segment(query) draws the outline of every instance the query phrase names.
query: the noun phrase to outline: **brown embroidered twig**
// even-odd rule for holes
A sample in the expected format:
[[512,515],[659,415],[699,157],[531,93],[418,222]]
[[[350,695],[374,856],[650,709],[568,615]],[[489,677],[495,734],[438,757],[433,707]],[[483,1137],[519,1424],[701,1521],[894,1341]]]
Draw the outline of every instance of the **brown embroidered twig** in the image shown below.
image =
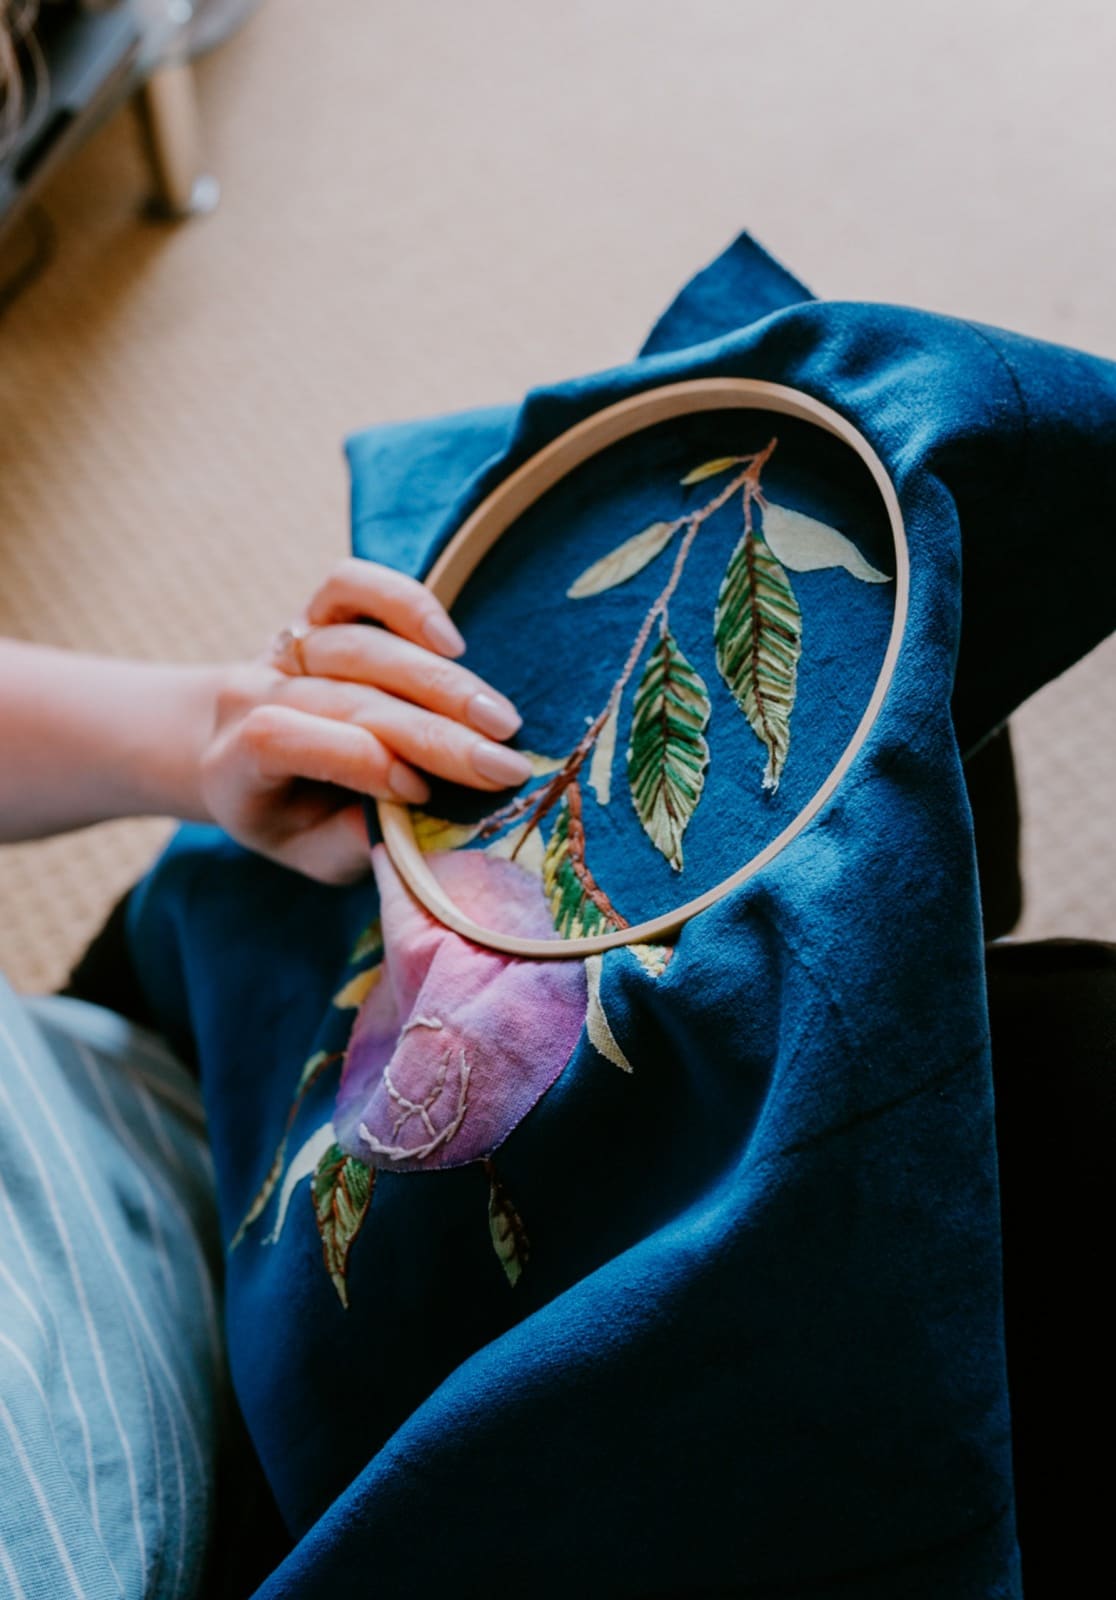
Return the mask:
[[621,928],[631,926],[625,917],[615,908],[604,890],[600,888],[587,865],[585,857],[585,840],[580,783],[575,780],[569,784],[566,794],[568,813],[567,846],[570,865],[585,895],[614,927]]

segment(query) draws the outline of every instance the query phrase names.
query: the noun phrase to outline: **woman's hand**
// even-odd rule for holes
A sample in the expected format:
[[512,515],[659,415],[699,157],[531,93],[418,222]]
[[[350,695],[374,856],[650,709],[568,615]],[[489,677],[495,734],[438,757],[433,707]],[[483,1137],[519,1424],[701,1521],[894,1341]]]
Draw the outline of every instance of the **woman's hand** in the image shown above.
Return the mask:
[[423,772],[486,791],[521,784],[531,772],[526,758],[501,744],[522,722],[509,701],[455,661],[465,644],[443,607],[423,585],[392,570],[355,559],[341,562],[310,600],[297,641],[275,660],[231,668],[217,690],[213,730],[200,758],[200,794],[205,811],[241,843],[324,882],[348,882],[368,871],[368,844],[358,795],[423,803],[430,795]]
[[157,814],[218,823],[244,845],[326,883],[350,882],[370,869],[360,797],[394,798],[422,804],[429,792],[423,772],[490,792],[522,783],[530,772],[528,760],[501,744],[521,723],[509,701],[455,661],[465,646],[443,607],[421,584],[383,567],[351,559],[340,564],[311,599],[296,648],[269,659],[226,667],[185,667],[88,656],[0,639],[0,842],[41,837],[117,817]]

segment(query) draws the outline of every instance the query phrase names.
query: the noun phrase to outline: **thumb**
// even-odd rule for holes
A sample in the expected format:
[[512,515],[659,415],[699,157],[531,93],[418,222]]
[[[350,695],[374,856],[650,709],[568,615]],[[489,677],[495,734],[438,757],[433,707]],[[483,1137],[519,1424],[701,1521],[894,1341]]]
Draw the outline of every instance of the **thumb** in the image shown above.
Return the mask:
[[371,872],[371,851],[363,809],[361,803],[351,803],[292,836],[274,855],[281,863],[325,884],[342,885],[357,882]]

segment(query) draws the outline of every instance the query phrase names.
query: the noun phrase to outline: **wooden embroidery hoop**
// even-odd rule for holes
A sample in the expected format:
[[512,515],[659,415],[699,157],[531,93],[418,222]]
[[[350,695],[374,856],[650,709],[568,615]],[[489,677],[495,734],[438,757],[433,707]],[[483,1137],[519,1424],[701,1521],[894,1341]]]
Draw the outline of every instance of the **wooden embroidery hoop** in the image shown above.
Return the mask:
[[392,862],[412,894],[439,922],[478,945],[515,956],[557,959],[584,958],[624,944],[663,942],[674,938],[684,923],[753,876],[799,835],[835,791],[865,741],[879,713],[892,680],[907,617],[909,592],[909,553],[901,510],[892,481],[867,440],[840,414],[806,394],[786,386],[753,379],[713,378],[682,382],[651,389],[599,411],[556,438],[505,479],[465,521],[431,569],[425,584],[449,608],[471,575],[504,532],[555,483],[585,461],[628,436],[667,420],[707,411],[761,409],[805,421],[842,440],[864,462],[882,498],[892,531],[896,560],[894,615],[888,644],[871,697],[853,735],[825,780],[788,826],[738,870],[711,889],[667,913],[628,928],[577,939],[530,939],[486,929],[461,912],[439,885],[417,844],[408,807],[392,801],[376,803],[384,842]]

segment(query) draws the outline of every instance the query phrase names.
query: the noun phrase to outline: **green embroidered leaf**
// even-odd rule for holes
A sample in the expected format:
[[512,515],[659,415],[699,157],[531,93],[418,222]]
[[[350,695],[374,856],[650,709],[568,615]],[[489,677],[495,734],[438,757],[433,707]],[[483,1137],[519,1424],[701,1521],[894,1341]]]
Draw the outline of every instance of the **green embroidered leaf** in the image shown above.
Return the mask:
[[615,1037],[604,1010],[600,995],[600,986],[603,958],[599,955],[588,957],[585,963],[588,999],[586,1022],[587,1035],[594,1048],[607,1060],[628,1074],[632,1073],[633,1067]]
[[768,754],[762,787],[775,792],[786,761],[790,742],[790,719],[795,701],[797,666],[801,651],[801,614],[786,573],[764,541],[746,532],[731,555],[718,597],[715,615],[715,640],[718,669]]
[[736,456],[713,459],[693,469],[680,480],[683,487],[699,483],[709,478],[723,473],[740,464],[744,458]]
[[645,567],[667,547],[679,524],[675,522],[657,522],[627,540],[581,573],[567,591],[567,598],[578,599],[597,594],[626,582]]
[[374,1171],[355,1158],[345,1154],[334,1142],[322,1154],[313,1177],[311,1193],[326,1266],[343,1307],[349,1308],[347,1280],[348,1257],[353,1243],[362,1226],[370,1205],[375,1179]]
[[617,703],[607,717],[595,744],[589,770],[589,784],[594,790],[599,804],[605,806],[609,804],[611,792],[611,774],[614,757],[619,717],[619,703]]
[[521,1219],[498,1178],[492,1160],[485,1159],[484,1164],[490,1183],[488,1207],[489,1228],[494,1249],[510,1284],[515,1287],[530,1256],[529,1241]]
[[763,536],[777,560],[792,571],[802,572],[841,567],[860,580],[869,583],[884,583],[892,581],[890,577],[871,566],[852,542],[834,528],[794,510],[768,503],[763,515]]
[[574,939],[607,932],[619,926],[591,897],[575,870],[570,854],[570,816],[567,801],[562,801],[545,852],[543,866],[543,886],[550,905],[555,928],[562,937]]
[[629,783],[635,808],[650,839],[677,872],[683,867],[682,837],[700,801],[710,752],[703,734],[711,713],[706,685],[681,650],[670,631],[665,630],[652,651],[634,700],[631,739],[627,754]]

